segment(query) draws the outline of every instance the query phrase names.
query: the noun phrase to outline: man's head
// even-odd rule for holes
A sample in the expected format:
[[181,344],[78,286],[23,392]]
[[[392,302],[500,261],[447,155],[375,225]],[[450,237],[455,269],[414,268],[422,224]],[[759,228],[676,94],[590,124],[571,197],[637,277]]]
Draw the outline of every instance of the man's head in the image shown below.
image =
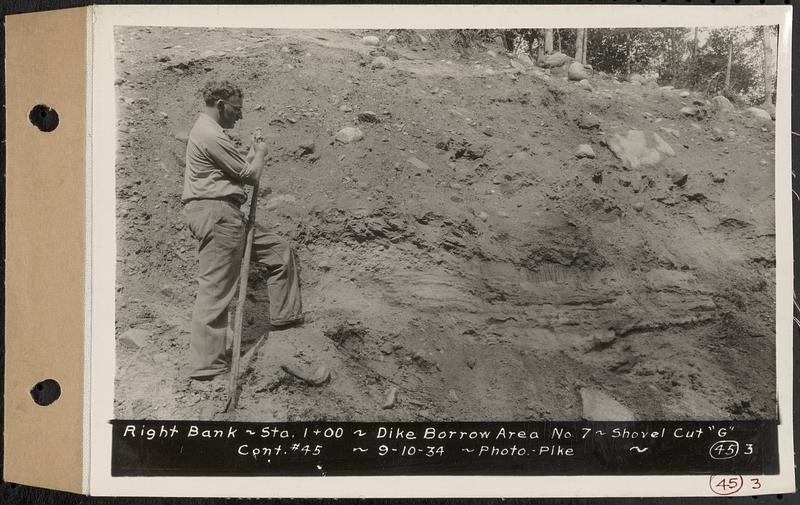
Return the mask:
[[242,118],[242,92],[238,87],[226,80],[211,80],[206,83],[201,91],[206,107],[207,113],[224,128],[232,128],[238,120]]

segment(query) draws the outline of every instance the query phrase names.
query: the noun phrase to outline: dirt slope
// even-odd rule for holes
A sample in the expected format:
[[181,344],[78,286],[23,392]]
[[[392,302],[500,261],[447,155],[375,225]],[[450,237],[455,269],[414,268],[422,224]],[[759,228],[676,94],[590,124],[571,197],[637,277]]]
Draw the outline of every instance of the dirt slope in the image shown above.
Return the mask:
[[[752,119],[742,110],[719,114],[703,104],[704,117],[685,117],[679,110],[701,96],[593,76],[589,92],[556,71],[520,67],[495,46],[496,55],[478,51],[465,56],[406,34],[386,49],[365,46],[361,32],[127,28],[118,33],[119,154],[117,168],[118,246],[116,413],[121,418],[203,418],[213,416],[224,402],[226,378],[196,385],[186,380],[190,314],[195,291],[196,245],[182,222],[181,197],[186,134],[200,109],[199,88],[212,74],[227,77],[245,89],[244,117],[232,135],[246,139],[254,127],[264,127],[271,150],[258,210],[261,223],[275,228],[295,243],[301,264],[304,304],[312,319],[304,328],[273,333],[258,351],[246,376],[236,420],[500,420],[579,419],[584,415],[580,391],[605,393],[641,419],[771,418],[775,416],[774,341],[775,314],[774,135],[771,124]],[[657,167],[628,171],[607,146],[611,136],[631,129],[657,132],[676,152]],[[252,345],[264,330],[266,307],[263,271],[251,275],[244,346]],[[333,372],[330,382],[314,389],[280,371],[282,362],[311,369],[324,364]],[[361,128],[365,138],[347,145],[333,139],[346,125]],[[578,144],[590,144],[597,157],[578,159],[574,154]],[[132,329],[142,331],[141,347],[121,337]],[[390,68],[371,68],[374,56],[388,55]],[[398,390],[393,408],[382,408],[391,388]],[[675,185],[679,170],[689,177]]]

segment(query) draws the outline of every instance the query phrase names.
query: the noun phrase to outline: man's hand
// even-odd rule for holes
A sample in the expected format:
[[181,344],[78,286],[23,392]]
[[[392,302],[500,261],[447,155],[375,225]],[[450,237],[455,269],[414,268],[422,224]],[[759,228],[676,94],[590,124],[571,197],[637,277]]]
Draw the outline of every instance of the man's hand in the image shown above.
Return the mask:
[[256,153],[265,154],[267,153],[267,146],[264,140],[263,134],[261,129],[257,128],[254,132],[252,136],[252,140],[253,142],[252,147]]
[[254,169],[254,179],[259,180],[263,172],[267,150],[267,145],[264,141],[262,132],[260,128],[257,128],[252,135],[253,144],[250,146],[253,153],[252,159],[250,163]]

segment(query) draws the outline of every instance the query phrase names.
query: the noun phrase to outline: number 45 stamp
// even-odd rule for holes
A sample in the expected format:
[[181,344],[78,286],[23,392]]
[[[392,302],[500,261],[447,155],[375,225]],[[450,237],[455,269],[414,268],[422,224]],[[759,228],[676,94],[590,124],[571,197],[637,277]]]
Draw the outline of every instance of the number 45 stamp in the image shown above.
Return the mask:
[[721,496],[728,496],[736,494],[746,486],[753,490],[757,490],[762,487],[762,483],[760,477],[744,477],[740,475],[711,475],[709,478],[709,486],[712,492]]

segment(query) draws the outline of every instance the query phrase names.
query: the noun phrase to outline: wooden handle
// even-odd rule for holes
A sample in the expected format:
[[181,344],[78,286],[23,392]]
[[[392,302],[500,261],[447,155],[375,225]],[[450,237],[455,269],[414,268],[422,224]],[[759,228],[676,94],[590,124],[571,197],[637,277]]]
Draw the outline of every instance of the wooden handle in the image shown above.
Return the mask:
[[238,403],[238,384],[239,374],[244,306],[246,298],[248,278],[254,233],[258,191],[259,185],[258,180],[253,187],[248,220],[246,226],[246,239],[239,280],[239,292],[234,323],[234,328],[231,370],[229,381],[227,405],[225,411],[230,411],[236,408]]

